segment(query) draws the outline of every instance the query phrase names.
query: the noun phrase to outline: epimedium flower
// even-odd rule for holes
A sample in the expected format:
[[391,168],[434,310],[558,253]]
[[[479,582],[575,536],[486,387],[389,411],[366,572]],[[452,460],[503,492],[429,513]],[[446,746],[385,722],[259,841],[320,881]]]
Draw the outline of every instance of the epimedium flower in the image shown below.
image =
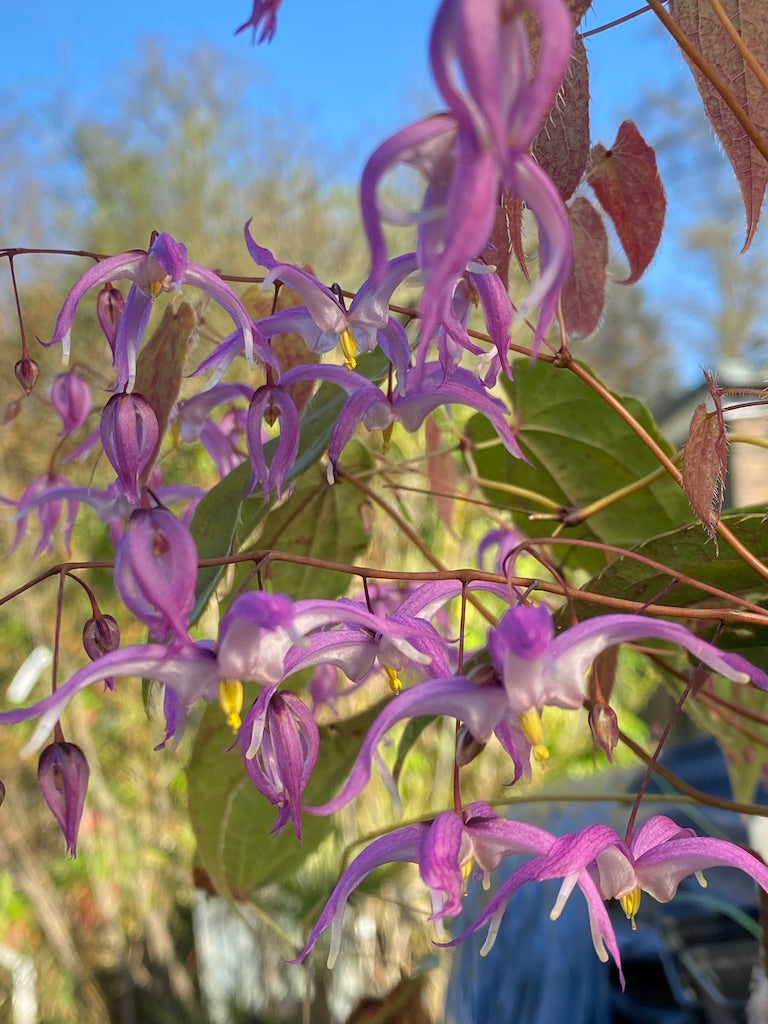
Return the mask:
[[416,255],[412,253],[403,255],[388,262],[376,287],[368,280],[359,288],[347,311],[340,292],[327,288],[310,273],[297,265],[278,261],[270,250],[257,244],[250,234],[249,221],[245,228],[245,239],[250,254],[254,261],[269,270],[262,287],[268,288],[276,281],[282,281],[304,300],[305,306],[280,311],[258,322],[259,329],[267,338],[277,333],[294,332],[302,335],[311,351],[325,353],[340,344],[347,368],[355,369],[357,353],[371,351],[379,343],[398,370],[406,368],[409,354],[407,340],[400,324],[389,314],[389,303],[396,288],[417,269]]
[[69,361],[71,329],[79,302],[90,289],[123,279],[131,280],[132,284],[123,310],[119,313],[113,347],[113,363],[118,373],[116,389],[132,391],[135,380],[137,354],[156,298],[163,292],[179,291],[184,283],[198,287],[229,313],[237,327],[246,356],[252,364],[255,348],[260,358],[274,362],[265,340],[255,332],[245,306],[228,284],[214,272],[188,259],[186,247],[165,231],[154,236],[148,250],[131,250],[102,260],[83,274],[71,289],[62,306],[49,345],[61,343],[64,362]]
[[66,435],[74,432],[85,423],[92,408],[92,399],[90,387],[84,379],[74,371],[58,375],[51,386],[51,402],[55,410],[62,420],[62,433]]
[[11,550],[15,550],[22,541],[27,531],[29,514],[36,508],[41,530],[41,534],[34,550],[34,556],[53,550],[53,537],[55,529],[66,513],[63,523],[63,538],[65,549],[69,552],[72,534],[78,511],[78,498],[68,480],[59,473],[49,471],[34,478],[26,487],[17,501],[0,496],[0,502],[17,507],[15,518],[17,522],[16,532]]
[[135,510],[118,543],[115,561],[114,578],[119,594],[129,610],[146,624],[155,638],[163,639],[170,633],[175,639],[186,639],[189,615],[194,603],[198,564],[197,547],[189,528],[166,508]]
[[569,628],[556,636],[551,611],[545,606],[518,605],[506,611],[497,625],[488,632],[488,648],[493,663],[506,690],[510,706],[539,756],[546,757],[540,718],[541,709],[547,705],[568,708],[580,707],[585,697],[585,679],[588,668],[602,651],[609,647],[630,641],[655,638],[684,648],[712,670],[735,682],[746,683],[751,680],[762,689],[768,689],[768,674],[738,655],[725,652],[699,638],[682,625],[639,615],[623,614],[596,616]]
[[66,841],[68,853],[76,857],[77,836],[84,806],[89,776],[89,768],[84,754],[77,745],[58,739],[42,751],[38,762],[38,779],[43,797],[58,822]]
[[[166,685],[167,739],[177,740],[183,732],[187,710],[197,699],[219,700],[231,725],[238,728],[243,698],[242,681],[253,680],[268,687],[284,680],[288,652],[311,632],[346,623],[360,624],[375,632],[387,633],[400,649],[417,659],[424,656],[409,642],[410,628],[342,602],[309,599],[295,602],[285,595],[251,591],[237,597],[220,621],[217,641],[193,641],[186,632],[183,609],[191,607],[197,559],[185,539],[181,544],[170,544],[178,530],[170,518],[138,517],[138,533],[122,547],[115,573],[121,593],[129,608],[158,633],[172,633],[171,643],[130,645],[104,655],[76,673],[49,696],[31,706],[0,712],[0,724],[40,718],[26,751],[37,750],[73,696],[98,680],[120,676],[140,676]],[[159,551],[154,551],[154,533],[159,534]]]
[[123,392],[112,396],[102,412],[100,422],[100,435],[105,454],[117,474],[117,484],[119,489],[134,506],[139,504],[142,484],[150,469],[159,447],[160,439],[157,416],[148,401],[140,394]]
[[[249,493],[259,482],[266,499],[274,489],[277,497],[281,497],[287,476],[294,464],[299,449],[300,429],[300,417],[294,401],[288,392],[268,384],[258,389],[254,394],[248,409],[246,425],[246,442],[253,469],[249,487]],[[273,423],[279,416],[280,434],[271,464],[267,465],[263,444],[262,425],[264,420]]]
[[313,814],[332,814],[355,798],[368,783],[378,743],[392,726],[403,719],[426,715],[448,715],[462,722],[471,738],[470,749],[496,735],[515,764],[514,781],[528,772],[531,751],[539,761],[548,758],[541,721],[541,711],[545,705],[567,708],[581,707],[586,693],[586,672],[602,649],[624,642],[652,637],[682,646],[713,670],[737,683],[753,682],[768,690],[768,675],[738,655],[724,652],[695,636],[683,626],[636,615],[596,616],[555,636],[553,618],[547,606],[520,606],[509,609],[488,635],[488,647],[493,666],[479,667],[471,677],[457,675],[420,682],[401,694],[380,712],[370,727],[349,776],[339,793],[324,804],[308,808]]
[[[457,281],[482,251],[490,236],[502,187],[529,207],[539,227],[540,277],[516,313],[516,323],[522,322],[536,306],[541,306],[531,349],[535,354],[551,321],[570,265],[572,241],[566,210],[556,189],[530,155],[531,146],[548,110],[552,107],[566,69],[573,40],[573,23],[566,5],[559,0],[532,0],[511,5],[504,0],[443,0],[436,17],[430,42],[430,59],[435,81],[450,109],[409,126],[385,141],[368,160],[361,181],[361,205],[372,258],[372,279],[377,281],[387,254],[382,221],[415,221],[419,226],[419,264],[426,281],[420,305],[420,347],[425,347],[440,324],[450,319],[452,297]],[[415,166],[427,180],[421,209],[410,214],[395,213],[377,197],[383,175],[400,162]],[[535,39],[538,55],[534,66],[530,52]]]
[[236,29],[235,35],[251,27],[253,34],[253,41],[256,42],[256,35],[260,28],[258,43],[271,42],[277,30],[277,16],[282,0],[253,0],[252,12],[248,20]]
[[[222,478],[243,462],[245,457],[241,442],[245,438],[247,410],[236,405],[239,400],[251,401],[255,392],[251,386],[238,383],[221,383],[178,403],[173,412],[173,425],[174,437],[188,443],[200,441],[208,452]],[[231,405],[217,423],[210,414],[216,407],[226,403]]]
[[502,884],[482,912],[465,933],[449,944],[456,944],[489,922],[489,930],[481,954],[487,953],[494,943],[502,917],[515,891],[524,883],[561,877],[563,882],[549,918],[556,921],[576,885],[580,887],[587,902],[593,943],[600,960],[607,961],[610,953],[621,975],[621,963],[613,929],[605,909],[605,900],[617,899],[634,929],[643,891],[662,904],[673,899],[682,880],[694,874],[702,885],[707,885],[700,872],[716,866],[730,866],[745,871],[763,890],[768,892],[768,867],[754,856],[735,844],[724,840],[698,836],[692,829],[682,828],[666,816],[658,815],[649,819],[626,841],[607,825],[591,825],[577,833],[565,835],[542,845],[540,854],[519,867]]
[[280,832],[291,819],[298,839],[302,841],[301,814],[302,795],[317,761],[319,750],[319,731],[313,714],[300,697],[288,690],[278,690],[277,685],[264,687],[243,721],[239,739],[243,760],[249,776],[259,791],[272,803],[281,809],[272,831]]
[[461,911],[461,899],[475,863],[482,875],[496,869],[504,857],[514,854],[538,852],[552,837],[546,831],[535,826],[498,817],[488,804],[476,801],[462,812],[444,811],[432,821],[402,827],[375,840],[355,858],[340,878],[296,962],[304,961],[324,930],[330,927],[331,936],[328,966],[332,968],[338,956],[344,912],[350,895],[370,872],[386,863],[399,862],[417,862],[422,879],[431,891],[433,911],[430,919],[440,923],[445,916],[454,916]]
[[[126,646],[98,657],[63,683],[50,695],[33,705],[0,712],[0,723],[11,724],[33,718],[40,718],[24,753],[37,751],[71,699],[82,690],[104,678],[134,676],[150,679],[166,685],[167,739],[178,740],[183,733],[187,710],[198,700],[220,700],[230,721],[234,725],[242,707],[242,680],[255,680],[265,685],[274,685],[282,679],[285,653],[300,637],[294,626],[294,603],[286,596],[253,591],[239,596],[221,619],[217,643],[193,641],[186,632],[179,631],[168,644],[152,643]],[[146,579],[154,560],[156,573],[163,560],[162,554],[157,558],[145,550],[139,561],[139,579],[130,583],[137,599],[131,601],[145,621],[162,629],[179,615],[165,607],[165,597],[170,603],[173,587],[159,579]],[[180,604],[189,603],[188,581],[178,591]],[[152,522],[141,523],[143,535],[151,530]],[[172,567],[174,577],[184,572],[183,566]],[[193,566],[187,571],[196,572],[196,553]],[[141,593],[145,581],[147,593]]]
[[343,388],[350,396],[340,412],[329,441],[329,478],[332,482],[341,452],[361,422],[370,430],[386,430],[397,420],[411,433],[419,428],[428,414],[442,405],[459,404],[475,409],[490,421],[507,450],[518,458],[523,456],[506,418],[508,410],[502,401],[492,396],[473,374],[459,367],[447,381],[440,363],[427,363],[417,383],[413,381],[414,370],[406,371],[402,388],[387,394],[365,376],[341,367],[325,364],[295,367],[281,376],[280,386],[285,388],[300,380],[315,379],[332,382]]

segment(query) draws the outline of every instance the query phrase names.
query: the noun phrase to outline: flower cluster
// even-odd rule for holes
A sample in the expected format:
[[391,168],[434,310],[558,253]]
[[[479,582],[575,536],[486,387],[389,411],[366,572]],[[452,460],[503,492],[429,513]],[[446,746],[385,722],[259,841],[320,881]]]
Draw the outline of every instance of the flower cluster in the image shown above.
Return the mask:
[[[84,751],[65,740],[60,719],[80,693],[96,685],[112,690],[118,678],[140,678],[161,686],[165,724],[156,748],[175,747],[194,725],[198,705],[210,705],[231,745],[220,753],[276,810],[273,833],[290,826],[299,842],[366,791],[375,768],[398,807],[398,783],[379,748],[393,726],[446,717],[454,724],[452,808],[376,837],[344,870],[296,960],[304,960],[328,929],[331,964],[337,957],[347,899],[371,870],[391,862],[414,862],[432,899],[432,922],[459,915],[468,880],[477,875],[489,886],[502,862],[517,858],[465,935],[488,925],[487,950],[515,893],[524,883],[562,880],[551,918],[556,919],[575,888],[582,891],[597,955],[621,968],[620,951],[605,901],[618,900],[634,926],[643,891],[662,903],[673,898],[681,879],[718,865],[737,866],[768,892],[768,868],[731,842],[701,837],[659,814],[623,836],[601,824],[565,836],[497,814],[489,803],[462,798],[462,768],[495,744],[510,786],[525,784],[550,756],[543,710],[562,708],[611,760],[620,738],[620,717],[598,680],[605,651],[647,640],[695,659],[698,674],[713,673],[735,684],[768,690],[768,673],[702,627],[667,620],[653,601],[616,600],[614,613],[588,605],[596,594],[581,590],[569,605],[545,593],[569,598],[584,581],[542,554],[548,580],[519,577],[523,537],[499,514],[477,551],[476,569],[422,573],[371,569],[356,561],[362,543],[344,564],[314,556],[318,531],[344,533],[352,517],[317,523],[296,498],[302,473],[322,465],[312,491],[344,501],[351,473],[343,455],[354,436],[380,430],[386,457],[395,425],[414,435],[436,414],[453,416],[460,452],[470,461],[466,416],[477,413],[494,431],[489,445],[510,454],[517,472],[531,453],[497,380],[511,374],[512,333],[533,318],[526,354],[536,357],[552,323],[573,261],[570,223],[560,192],[531,151],[560,93],[574,44],[573,12],[563,0],[440,0],[430,38],[429,63],[445,109],[397,131],[371,154],[361,177],[361,213],[370,252],[370,272],[354,296],[262,244],[245,224],[243,254],[258,267],[262,287],[276,295],[271,313],[254,319],[227,278],[188,257],[186,245],[165,231],[153,233],[148,247],[96,259],[64,298],[47,347],[59,345],[67,364],[79,308],[90,294],[102,333],[103,364],[98,375],[81,366],[57,374],[49,389],[57,436],[49,463],[15,498],[0,497],[15,517],[14,549],[23,543],[33,515],[40,521],[35,555],[52,551],[57,528],[70,549],[81,507],[93,507],[109,526],[117,616],[105,614],[77,569],[59,567],[62,584],[73,577],[88,594],[92,610],[82,629],[83,664],[41,699],[0,710],[0,725],[35,720],[24,752],[39,753],[39,787],[74,857],[90,774]],[[173,382],[164,380],[157,340],[144,344],[154,310],[191,286],[223,309],[235,328],[225,338],[192,331]],[[532,282],[520,252],[525,292],[511,297],[499,264],[497,222],[506,201],[528,210],[538,234],[538,271]],[[322,777],[324,724],[351,691],[370,700],[366,729],[326,792],[307,790]],[[279,560],[363,581],[357,596],[320,597],[302,584],[279,586],[269,572]],[[413,209],[395,209],[382,196],[386,177],[401,164],[418,170],[424,187]],[[281,0],[255,0],[246,28],[261,42],[274,39]],[[430,556],[427,524],[412,521],[374,495],[411,544]],[[181,444],[204,449],[206,470],[192,481],[173,461]],[[392,255],[387,224],[415,226],[415,250]],[[28,394],[40,370],[25,345],[15,373]],[[274,551],[298,521],[311,537],[300,551]],[[743,600],[735,613],[710,618],[760,624],[761,607]],[[137,620],[145,640],[120,646],[122,617]],[[409,316],[393,301],[406,286],[419,292]],[[480,602],[487,623],[465,628],[468,603]],[[363,503],[349,533],[368,529]],[[77,464],[90,459],[88,481],[77,481]],[[488,547],[495,549],[494,573],[482,568]],[[502,483],[515,495],[531,495],[514,480]],[[297,337],[289,358],[277,339]],[[93,382],[109,386],[100,408]],[[359,494],[375,494],[366,481],[354,479]],[[280,308],[282,288],[297,303]],[[472,317],[482,318],[486,333],[474,331]],[[552,513],[569,527],[567,508]],[[54,636],[61,640],[62,600]],[[439,470],[427,467],[434,491]],[[251,561],[253,573],[232,566]]]

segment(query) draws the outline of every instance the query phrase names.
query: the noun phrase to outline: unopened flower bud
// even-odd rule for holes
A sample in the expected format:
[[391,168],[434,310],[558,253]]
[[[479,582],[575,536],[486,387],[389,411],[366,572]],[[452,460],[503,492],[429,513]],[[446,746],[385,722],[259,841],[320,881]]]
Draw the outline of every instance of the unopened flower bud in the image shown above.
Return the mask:
[[98,615],[88,619],[83,628],[83,646],[90,659],[95,660],[105,654],[117,650],[120,643],[120,631],[116,620],[110,615]]
[[27,395],[29,395],[35,386],[39,376],[39,365],[35,360],[27,356],[25,356],[15,364],[14,372],[17,380]]
[[146,623],[156,637],[164,638],[169,631],[179,636],[187,636],[188,618],[194,603],[198,563],[197,547],[188,527],[165,508],[135,511],[118,545],[114,572],[116,585],[122,599],[131,612]]
[[455,753],[456,764],[460,767],[467,765],[479,755],[486,746],[486,742],[478,740],[463,723],[459,728],[456,740],[456,755]]
[[159,438],[159,426],[154,410],[144,397],[138,394],[121,393],[113,395],[102,412],[100,430],[102,443],[106,454],[117,474],[118,482],[126,497],[135,504],[139,504],[139,484],[155,455]]
[[125,307],[125,300],[121,292],[113,286],[111,282],[106,282],[100,291],[97,300],[97,316],[101,327],[107,339],[113,354],[115,350],[115,342],[120,319]]
[[83,811],[89,776],[89,768],[84,754],[77,745],[64,741],[58,741],[48,746],[41,753],[38,765],[38,779],[44,799],[57,820],[66,840],[68,851],[75,857],[78,831]]
[[589,712],[589,724],[595,744],[604,750],[610,763],[613,759],[613,752],[618,742],[619,734],[618,722],[616,714],[612,707],[603,701],[597,701]]
[[92,400],[90,386],[80,375],[73,371],[61,374],[54,380],[51,390],[51,401],[54,408],[62,420],[64,434],[72,433],[80,427],[87,419],[92,407]]

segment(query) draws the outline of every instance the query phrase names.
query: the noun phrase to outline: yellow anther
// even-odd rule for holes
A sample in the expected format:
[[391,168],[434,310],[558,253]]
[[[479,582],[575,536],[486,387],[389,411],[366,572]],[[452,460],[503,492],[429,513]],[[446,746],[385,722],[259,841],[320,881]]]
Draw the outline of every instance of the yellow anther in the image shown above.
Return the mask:
[[156,299],[160,293],[164,290],[162,280],[156,280],[149,283],[148,287],[151,295],[153,299]]
[[349,328],[345,328],[340,335],[340,343],[345,359],[345,365],[348,370],[355,370],[357,363],[355,357],[357,353],[356,343],[352,332]]
[[537,761],[546,761],[549,757],[549,751],[544,742],[543,730],[540,713],[536,708],[530,708],[518,716],[521,728],[525,736],[531,744],[534,757]]
[[386,455],[390,445],[394,426],[394,421],[385,427],[382,432],[382,443],[383,451]]
[[636,923],[635,918],[640,906],[642,892],[639,887],[636,887],[620,898],[619,902],[628,920],[631,920],[632,929],[636,930]]
[[708,884],[706,879],[701,870],[697,870],[694,874],[701,887],[706,888]]
[[242,683],[238,680],[222,680],[219,684],[219,701],[228,723],[235,733],[242,724],[240,713],[242,709],[244,696]]
[[472,857],[469,857],[466,861],[461,864],[461,873],[463,884],[463,895],[467,896],[467,884],[471,875],[474,866]]
[[384,670],[387,676],[389,686],[392,692],[396,695],[400,693],[402,689],[402,683],[397,672],[393,667],[384,665]]

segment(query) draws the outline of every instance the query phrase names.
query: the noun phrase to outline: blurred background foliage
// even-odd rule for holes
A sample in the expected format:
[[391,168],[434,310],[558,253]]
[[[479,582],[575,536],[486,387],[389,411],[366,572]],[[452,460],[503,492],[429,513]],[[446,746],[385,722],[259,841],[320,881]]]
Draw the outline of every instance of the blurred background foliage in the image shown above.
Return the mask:
[[[437,1019],[443,975],[424,924],[431,908],[414,871],[385,872],[368,884],[350,912],[341,971],[333,975],[285,966],[361,837],[374,834],[398,820],[380,784],[340,817],[338,829],[304,857],[294,876],[251,893],[236,914],[204,894],[210,879],[198,856],[188,813],[186,764],[193,756],[194,725],[177,751],[151,751],[162,738],[161,719],[145,715],[137,683],[120,680],[116,692],[85,694],[66,716],[67,738],[83,747],[92,776],[76,860],[65,859],[63,838],[39,795],[34,764],[18,757],[29,727],[5,731],[0,769],[7,791],[0,832],[0,945],[34,959],[41,1020],[61,1022],[136,1022],[364,1019],[363,993],[391,992],[389,1020],[426,1021],[424,1003]],[[0,137],[0,230],[7,246],[63,246],[109,253],[147,245],[152,230],[166,230],[186,243],[191,259],[233,274],[258,275],[242,243],[243,222],[252,216],[252,236],[290,262],[309,263],[320,278],[352,290],[366,277],[367,259],[353,191],[308,128],[266,104],[256,119],[241,101],[246,71],[208,51],[192,52],[180,66],[169,65],[157,43],[150,43],[101,110],[70,114],[65,97],[47,97],[33,107],[16,97],[4,97]],[[455,455],[464,421],[441,414],[413,438],[396,429],[389,459],[377,437],[367,438],[369,463],[356,468],[362,484],[378,474],[377,502],[344,483],[368,535],[367,563],[428,568],[412,538],[391,528],[394,513],[417,533],[434,558],[451,566],[475,561],[478,540],[489,526],[510,524],[510,507],[458,480]],[[754,247],[745,271],[725,202],[686,235],[689,252],[711,284],[712,304],[694,311],[713,357],[745,357],[755,367],[766,357],[762,334],[768,265],[762,243]],[[674,393],[684,369],[683,337],[659,299],[637,286],[611,288],[602,328],[577,351],[614,387],[657,401]],[[47,468],[57,421],[43,398],[60,369],[58,351],[34,350],[42,369],[38,392],[23,401],[10,369],[18,356],[19,333],[6,271],[0,292],[0,326],[6,370],[0,381],[0,451],[7,497],[16,498],[30,479]],[[443,808],[451,777],[454,726],[439,721],[426,728],[405,758],[400,785],[409,818]],[[7,684],[30,649],[52,646],[58,583],[52,579],[3,606],[0,678]],[[89,261],[72,257],[18,257],[27,339],[49,338],[65,289]],[[569,715],[547,712],[553,759],[533,782],[574,784],[606,763],[594,753],[587,727],[573,731]],[[623,727],[641,743],[650,737],[642,710],[658,679],[644,657],[626,654],[621,669],[630,698],[621,710]],[[73,336],[73,363],[99,391],[110,383],[94,309],[84,307]],[[63,678],[83,663],[79,626],[91,613],[81,589],[67,583],[59,671]],[[4,519],[3,593],[10,592],[50,559],[31,564],[32,538],[11,553],[16,523]],[[508,780],[509,763],[491,749],[467,772],[465,797],[478,799]],[[86,514],[74,532],[73,559],[110,557],[95,514]],[[672,163],[698,137],[678,128],[663,142]],[[359,694],[340,698],[328,715],[351,716],[366,710]],[[87,580],[113,615],[108,573],[90,572]],[[199,934],[213,927],[220,963],[202,962]],[[712,149],[704,159],[708,182],[727,192],[721,166]],[[10,979],[0,970],[0,1018],[10,1019]],[[470,610],[468,638],[482,644],[487,621]],[[201,1000],[202,976],[223,994],[215,1005]],[[200,345],[213,345],[220,327],[215,317],[205,323]],[[184,474],[211,474],[204,462],[187,453]],[[386,755],[393,764],[401,749],[402,731],[394,731]],[[657,104],[661,124],[690,116]],[[270,836],[254,843],[253,858],[269,857]],[[124,642],[141,642],[142,634],[121,621]],[[263,800],[265,821],[274,812]]]

